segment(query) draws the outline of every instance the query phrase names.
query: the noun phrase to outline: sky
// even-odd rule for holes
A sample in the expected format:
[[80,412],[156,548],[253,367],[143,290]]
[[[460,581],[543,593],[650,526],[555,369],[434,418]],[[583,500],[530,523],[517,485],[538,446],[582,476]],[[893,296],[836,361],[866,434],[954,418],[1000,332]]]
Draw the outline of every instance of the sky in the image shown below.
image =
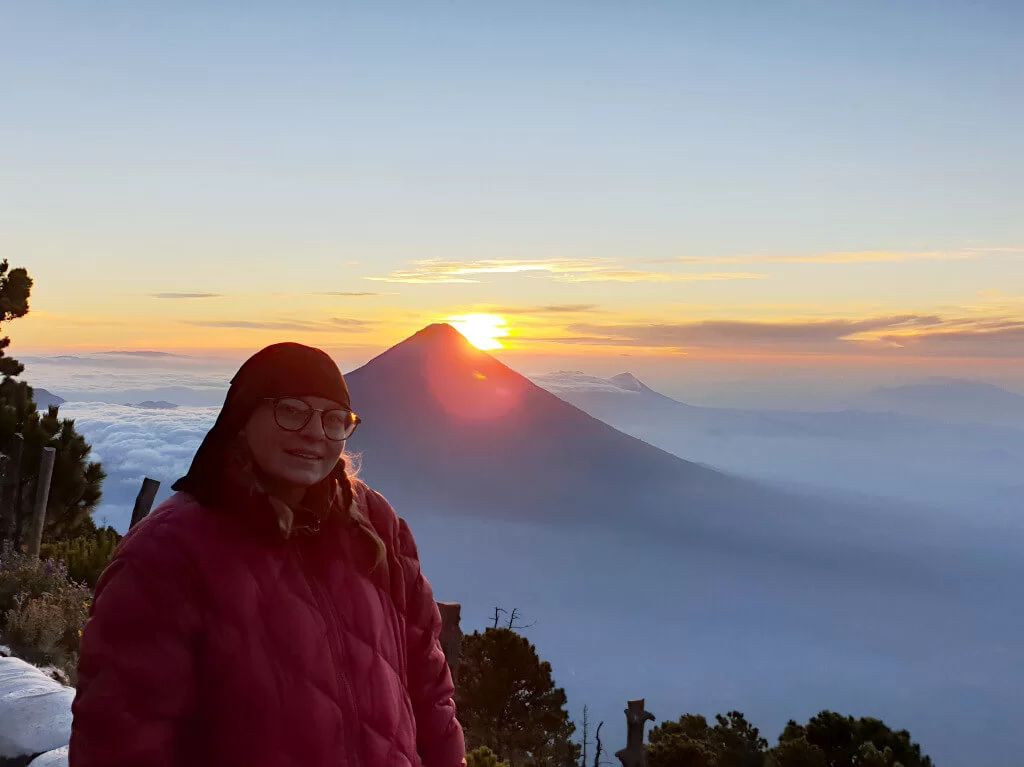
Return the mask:
[[537,372],[567,365],[610,374],[626,366],[662,374],[737,377],[811,375],[838,380],[872,371],[903,377],[968,371],[991,380],[1024,382],[1024,46],[1024,8],[1015,2],[561,2],[478,3],[54,2],[0,2],[0,256],[28,269],[36,281],[30,315],[3,328],[20,355],[128,350],[238,356],[280,339],[311,342],[356,365],[429,323],[476,312],[495,314],[505,323],[499,355]]

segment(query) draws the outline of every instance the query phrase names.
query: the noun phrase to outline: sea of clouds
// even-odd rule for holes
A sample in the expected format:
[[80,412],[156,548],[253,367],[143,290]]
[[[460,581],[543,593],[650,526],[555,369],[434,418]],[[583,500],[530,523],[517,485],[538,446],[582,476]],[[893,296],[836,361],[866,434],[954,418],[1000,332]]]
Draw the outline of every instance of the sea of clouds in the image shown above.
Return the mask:
[[75,419],[77,428],[86,436],[93,448],[93,460],[100,460],[108,476],[104,483],[102,503],[94,516],[99,524],[111,524],[122,532],[127,529],[133,505],[144,478],[149,477],[161,482],[157,503],[170,495],[170,484],[185,473],[198,446],[216,418],[219,407],[184,407],[171,410],[156,410],[98,402],[69,402],[61,407],[61,416]]

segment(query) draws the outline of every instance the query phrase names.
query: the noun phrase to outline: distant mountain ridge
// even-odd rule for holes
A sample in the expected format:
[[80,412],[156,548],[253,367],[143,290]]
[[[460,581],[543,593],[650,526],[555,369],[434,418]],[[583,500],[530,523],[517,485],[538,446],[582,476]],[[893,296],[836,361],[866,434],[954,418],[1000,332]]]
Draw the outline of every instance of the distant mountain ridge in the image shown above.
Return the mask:
[[144,409],[159,410],[170,410],[177,409],[178,405],[174,403],[162,400],[158,401],[147,400],[137,403],[127,403],[127,407],[132,407]]
[[65,399],[52,393],[45,389],[33,387],[33,398],[38,409],[41,410],[46,410],[51,406],[59,406],[66,403]]
[[698,407],[659,394],[628,373],[605,380],[576,371],[560,371],[533,379],[568,402],[627,433],[683,457],[737,473],[798,488],[813,487],[885,496],[916,504],[933,504],[964,509],[982,502],[1007,511],[1017,507],[1022,490],[1019,467],[1024,463],[1024,430],[1016,425],[1010,409],[999,410],[999,417],[986,422],[901,412],[893,406],[857,407],[829,412],[769,411]]
[[[695,406],[669,397],[650,388],[630,372],[604,379],[576,371],[558,371],[533,377],[534,383],[620,429],[628,422],[631,431],[647,420],[656,426],[655,414],[668,412],[678,419],[685,419],[685,426],[724,436],[797,437],[855,437],[881,440],[894,433],[905,436],[911,433],[925,435],[939,428],[951,434],[966,433],[967,429],[997,437],[1009,434],[1003,426],[1013,426],[1009,417],[1014,411],[1002,410],[1002,422],[985,431],[989,424],[979,423],[976,430],[966,422],[946,422],[925,414],[914,415],[892,407],[857,407],[855,402],[845,409],[832,411],[807,411],[759,410]],[[866,396],[873,399],[879,391],[894,393],[891,402],[904,398],[913,403],[916,386],[907,386],[869,392]],[[1024,397],[983,383],[974,392],[992,389],[1007,395],[1003,402],[1019,404],[1024,410]]]
[[863,408],[891,410],[903,413],[963,423],[971,422],[1019,427],[1024,427],[1024,396],[987,382],[967,379],[931,378],[919,383],[882,387],[869,392],[857,401]]

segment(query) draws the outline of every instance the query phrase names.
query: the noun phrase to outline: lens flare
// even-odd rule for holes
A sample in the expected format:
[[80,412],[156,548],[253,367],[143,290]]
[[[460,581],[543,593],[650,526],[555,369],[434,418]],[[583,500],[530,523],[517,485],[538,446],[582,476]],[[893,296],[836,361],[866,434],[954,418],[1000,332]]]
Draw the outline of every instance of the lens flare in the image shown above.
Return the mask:
[[461,315],[447,318],[448,322],[454,327],[477,349],[488,351],[504,348],[502,344],[498,339],[508,337],[510,333],[506,318],[500,315],[482,313]]

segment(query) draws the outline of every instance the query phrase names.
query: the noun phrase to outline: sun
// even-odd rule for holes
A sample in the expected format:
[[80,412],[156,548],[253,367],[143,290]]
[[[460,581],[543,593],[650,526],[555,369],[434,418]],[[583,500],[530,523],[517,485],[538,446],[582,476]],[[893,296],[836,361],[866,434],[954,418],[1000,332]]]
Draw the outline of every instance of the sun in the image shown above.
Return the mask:
[[510,336],[506,318],[500,315],[481,313],[477,313],[450,317],[446,320],[454,327],[474,346],[478,349],[486,351],[504,348],[502,344],[498,339]]

